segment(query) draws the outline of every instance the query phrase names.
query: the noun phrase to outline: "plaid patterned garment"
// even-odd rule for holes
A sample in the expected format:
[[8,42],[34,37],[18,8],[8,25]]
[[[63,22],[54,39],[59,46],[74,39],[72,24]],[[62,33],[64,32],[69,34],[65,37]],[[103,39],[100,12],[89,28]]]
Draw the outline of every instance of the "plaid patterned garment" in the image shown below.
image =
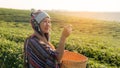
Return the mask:
[[24,54],[25,52],[24,56],[25,68],[60,68],[58,63],[57,60],[57,56],[56,58],[57,54],[57,53],[53,51],[51,47],[48,45],[41,43],[39,43],[37,38],[34,36],[32,37],[30,37],[26,39],[24,47]]

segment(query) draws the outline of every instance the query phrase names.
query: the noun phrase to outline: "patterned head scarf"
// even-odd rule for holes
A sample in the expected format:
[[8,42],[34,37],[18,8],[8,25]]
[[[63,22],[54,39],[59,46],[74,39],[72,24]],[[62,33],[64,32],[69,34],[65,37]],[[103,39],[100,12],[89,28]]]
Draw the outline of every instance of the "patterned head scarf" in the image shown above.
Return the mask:
[[43,32],[41,30],[40,26],[39,26],[42,20],[47,17],[50,18],[50,17],[46,12],[39,10],[35,11],[32,11],[31,16],[31,22],[32,28],[42,36],[43,36]]

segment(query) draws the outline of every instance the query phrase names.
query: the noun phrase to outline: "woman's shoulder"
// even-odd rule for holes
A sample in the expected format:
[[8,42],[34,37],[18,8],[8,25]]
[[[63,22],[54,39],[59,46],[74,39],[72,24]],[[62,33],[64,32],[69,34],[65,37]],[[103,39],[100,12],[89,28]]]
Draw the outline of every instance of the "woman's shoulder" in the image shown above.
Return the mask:
[[26,40],[31,39],[38,38],[34,35],[31,35],[27,37]]
[[31,35],[27,37],[24,42],[26,43],[28,41],[29,43],[29,40],[37,38],[33,35]]
[[26,38],[24,42],[24,46],[33,45],[38,45],[38,42],[35,36],[30,36]]

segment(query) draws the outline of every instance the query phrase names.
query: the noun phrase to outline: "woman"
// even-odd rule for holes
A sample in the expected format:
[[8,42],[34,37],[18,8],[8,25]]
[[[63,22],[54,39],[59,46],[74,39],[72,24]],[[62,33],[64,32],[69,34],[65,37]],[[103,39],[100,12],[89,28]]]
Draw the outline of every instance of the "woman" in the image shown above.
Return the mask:
[[49,39],[49,35],[51,27],[51,22],[50,17],[46,12],[39,10],[35,12],[34,10],[31,14],[31,24],[34,31],[34,32],[31,36],[26,39],[24,46],[24,51],[25,55],[24,53],[25,57],[24,55],[25,68],[60,68],[60,65],[59,65],[61,61],[64,51],[64,46],[66,38],[69,36],[72,30],[71,26],[66,26],[63,31],[61,36],[60,41],[56,50],[54,47],[54,45],[53,47],[51,43],[50,45]]

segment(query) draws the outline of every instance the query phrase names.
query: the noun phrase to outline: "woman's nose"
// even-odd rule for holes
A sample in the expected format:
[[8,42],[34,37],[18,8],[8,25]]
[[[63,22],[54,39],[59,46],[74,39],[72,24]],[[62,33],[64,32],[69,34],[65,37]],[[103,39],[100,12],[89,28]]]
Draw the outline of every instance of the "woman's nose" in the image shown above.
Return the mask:
[[46,23],[47,26],[51,26],[51,23],[47,22],[49,23]]
[[43,24],[46,26],[44,27],[51,27],[51,25],[52,24],[48,23]]

